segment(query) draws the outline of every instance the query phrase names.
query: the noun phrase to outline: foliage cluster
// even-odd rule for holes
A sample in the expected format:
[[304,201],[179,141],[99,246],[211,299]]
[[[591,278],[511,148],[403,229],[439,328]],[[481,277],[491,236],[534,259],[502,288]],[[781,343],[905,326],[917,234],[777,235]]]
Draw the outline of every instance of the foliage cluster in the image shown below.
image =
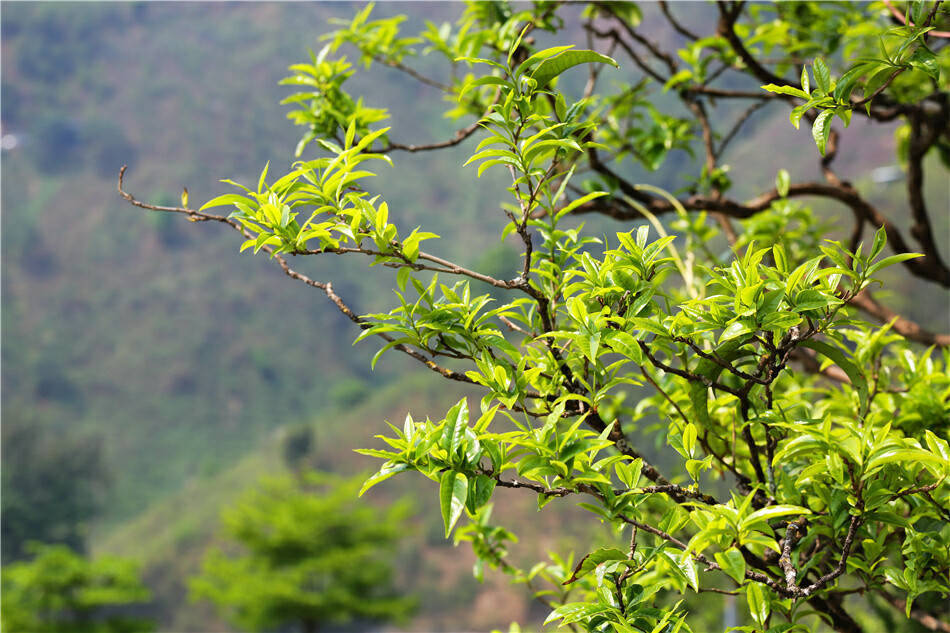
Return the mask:
[[241,551],[229,554],[220,549],[212,549],[205,558],[202,573],[190,582],[193,599],[208,599],[217,605],[229,620],[244,630],[265,631],[293,626],[309,633],[331,626],[405,620],[413,609],[414,601],[396,592],[393,582],[392,552],[403,528],[408,506],[395,503],[384,512],[354,502],[360,482],[312,472],[301,472],[296,475],[272,478],[246,495],[222,516],[228,537]]
[[[316,144],[324,153],[269,181],[266,167],[255,185],[214,198],[199,209],[148,205],[119,189],[135,205],[228,225],[245,235],[244,249],[263,250],[292,278],[321,291],[370,338],[384,339],[379,354],[398,349],[448,379],[482,387],[478,417],[463,399],[440,420],[407,420],[384,439],[389,448],[362,451],[385,461],[363,490],[404,471],[417,471],[437,482],[446,535],[467,515],[454,538],[470,542],[480,562],[529,585],[551,608],[547,622],[585,631],[692,631],[684,599],[693,592],[743,595],[750,617],[735,630],[781,633],[821,628],[856,633],[871,625],[861,605],[894,611],[882,617],[944,631],[950,560],[947,335],[931,333],[884,307],[869,292],[881,270],[900,264],[907,273],[947,287],[950,271],[941,258],[922,191],[924,155],[946,144],[950,109],[946,89],[948,56],[939,48],[946,16],[939,3],[914,2],[891,29],[889,7],[808,3],[774,6],[719,2],[715,33],[700,37],[661,2],[660,12],[684,40],[676,57],[643,34],[637,4],[593,3],[584,10],[584,29],[603,51],[539,46],[534,35],[544,30],[565,34],[558,1],[517,8],[500,3],[473,3],[455,27],[432,25],[417,38],[399,37],[399,18],[370,21],[369,7],[335,33],[325,51],[293,69],[292,83],[308,87],[290,101],[302,109],[291,117],[307,129],[299,153]],[[367,161],[390,161],[389,152],[439,150],[475,136],[482,138],[468,161],[510,176],[501,234],[521,244],[523,262],[509,277],[494,277],[421,249],[431,232],[397,228],[386,202],[366,191]],[[387,128],[372,128],[384,113],[339,95],[349,69],[328,57],[344,42],[357,46],[365,63],[375,61],[417,75],[406,62],[418,52],[443,56],[458,69],[449,83],[418,75],[454,100],[449,116],[478,118],[448,141],[425,146],[394,143]],[[773,187],[747,202],[733,201],[724,151],[756,108],[790,105],[792,122],[810,121],[824,181],[795,182],[780,170]],[[627,542],[519,568],[507,558],[515,535],[492,521],[491,498],[499,486],[535,494],[539,506],[573,497],[598,520],[612,526]],[[913,253],[900,227],[834,171],[841,136],[830,126],[835,116],[847,124],[853,115],[875,122],[901,120],[912,236],[922,254]],[[291,268],[288,255],[359,255],[396,271],[398,305],[388,312],[360,316],[325,282]],[[677,145],[700,148],[701,165],[680,197],[625,179],[622,169],[630,157],[655,170]],[[856,218],[849,243],[827,239],[797,197],[823,197],[846,205]],[[597,89],[617,50],[641,70],[646,83]],[[572,219],[587,212],[642,224],[602,239],[588,235]],[[722,135],[714,133],[712,107],[734,99],[754,104]],[[671,118],[651,104],[647,85],[675,91],[687,116]],[[664,474],[637,441],[652,431],[677,465]],[[559,89],[559,75],[583,64],[588,80],[579,99]],[[793,215],[805,225],[801,235],[761,229],[784,224]],[[494,287],[497,299],[471,291],[474,281]],[[217,206],[234,207],[228,217],[206,211]],[[800,86],[783,77],[799,66]],[[876,229],[867,246],[861,243],[867,225]]]
[[33,560],[5,565],[2,574],[3,605],[2,620],[4,630],[43,633],[60,633],[66,630],[77,633],[141,633],[154,628],[148,621],[129,614],[128,607],[145,602],[149,599],[149,592],[140,582],[136,566],[131,562],[110,557],[105,557],[90,561],[64,545],[34,545],[30,548]]
[[26,557],[28,543],[32,541],[63,544],[82,552],[86,547],[86,537],[90,522],[100,509],[110,478],[102,462],[102,447],[98,438],[65,434],[52,434],[23,421],[7,419],[3,427],[3,492],[0,510],[2,518],[2,559],[4,564]]

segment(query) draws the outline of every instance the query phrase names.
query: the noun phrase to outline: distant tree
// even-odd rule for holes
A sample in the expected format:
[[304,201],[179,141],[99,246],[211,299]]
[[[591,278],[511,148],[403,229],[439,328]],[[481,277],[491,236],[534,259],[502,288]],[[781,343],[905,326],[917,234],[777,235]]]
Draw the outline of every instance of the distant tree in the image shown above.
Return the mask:
[[311,463],[316,453],[316,444],[313,429],[310,425],[300,424],[287,429],[281,441],[281,450],[284,463],[290,471],[300,471],[308,467],[312,468],[317,466]]
[[90,560],[62,545],[45,545],[34,543],[29,547],[34,559],[4,566],[2,573],[2,629],[11,633],[140,633],[154,629],[152,622],[127,614],[131,606],[149,601],[150,593],[139,580],[137,567],[133,562],[109,557]]
[[[447,536],[471,542],[482,566],[497,567],[520,582],[541,584],[552,609],[547,621],[576,631],[647,632],[701,631],[689,611],[708,611],[723,592],[741,597],[747,607],[739,631],[881,631],[891,617],[895,630],[950,630],[946,597],[950,590],[950,390],[948,333],[929,332],[871,294],[888,275],[950,289],[950,271],[925,192],[925,172],[945,173],[950,139],[950,14],[946,3],[717,2],[712,5],[533,2],[470,2],[456,24],[429,24],[418,34],[405,34],[401,17],[373,17],[369,6],[329,35],[325,49],[291,68],[290,119],[304,128],[295,164],[195,207],[158,208],[122,194],[135,205],[228,226],[243,234],[242,250],[264,251],[286,275],[323,294],[381,349],[401,352],[444,378],[482,390],[480,408],[462,399],[439,420],[407,420],[369,454],[384,461],[368,487],[402,472],[419,472],[436,484]],[[373,192],[368,166],[389,163],[398,153],[442,150],[468,142],[473,179],[488,170],[506,179],[506,193],[482,218],[522,251],[518,266],[499,272],[468,267],[458,244],[442,244]],[[505,553],[516,539],[492,518],[490,501],[499,486],[536,496],[540,508],[568,497],[625,537],[521,570]],[[337,51],[345,45],[357,48],[361,63],[403,71],[444,97],[448,118],[466,119],[454,135],[436,143],[411,143],[380,123],[389,112],[347,92],[344,83],[357,71]],[[905,198],[890,209],[841,174],[842,127],[895,125],[896,157],[906,168]],[[396,297],[389,312],[361,315],[329,280],[308,277],[295,262],[328,255],[393,268]],[[727,161],[758,112],[767,110],[811,131],[804,139],[749,149],[799,168],[731,171]],[[802,199],[846,209],[847,236],[834,235]],[[642,182],[645,171],[679,170],[685,186],[674,195]],[[585,230],[579,216],[597,213],[627,224],[609,236]]]
[[82,142],[81,131],[76,123],[70,120],[48,116],[39,120],[33,129],[29,147],[37,168],[43,171],[57,173],[64,173],[78,166]]
[[0,501],[0,532],[2,536],[2,559],[4,564],[28,555],[27,543],[34,541],[50,544],[60,543],[80,552],[85,551],[85,539],[88,522],[100,511],[109,481],[99,438],[95,436],[80,436],[67,432],[54,432],[23,421],[11,419],[4,421],[2,432],[3,462]]
[[219,607],[224,617],[245,630],[260,631],[289,627],[307,633],[350,623],[377,623],[403,620],[414,609],[415,600],[399,594],[393,583],[393,549],[404,527],[407,505],[398,503],[384,511],[356,501],[360,482],[314,472],[269,479],[223,514],[227,543],[208,552],[200,575],[191,581],[192,598],[209,600]]

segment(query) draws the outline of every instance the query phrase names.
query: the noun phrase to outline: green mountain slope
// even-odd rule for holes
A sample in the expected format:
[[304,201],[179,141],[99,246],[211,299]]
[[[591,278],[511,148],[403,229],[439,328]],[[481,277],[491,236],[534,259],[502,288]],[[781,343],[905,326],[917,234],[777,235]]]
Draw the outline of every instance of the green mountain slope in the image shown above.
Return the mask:
[[[95,552],[119,555],[141,561],[155,600],[147,612],[160,622],[160,630],[175,631],[230,630],[207,604],[188,602],[186,579],[198,572],[204,551],[219,533],[219,512],[264,476],[286,469],[281,453],[287,433],[278,430],[262,440],[256,450],[214,475],[189,481],[183,489],[157,502],[134,519],[95,536]],[[433,482],[395,479],[382,484],[363,498],[370,504],[406,496],[412,499],[416,512],[401,547],[400,565],[401,583],[420,598],[420,611],[408,628],[418,631],[447,630],[465,621],[475,630],[506,629],[509,622],[536,619],[543,614],[533,606],[529,592],[510,589],[502,573],[488,573],[483,585],[472,578],[473,555],[465,545],[455,547],[445,540]],[[347,474],[365,472],[378,465],[375,460],[357,455],[352,449],[375,444],[368,435],[385,431],[384,418],[398,424],[409,410],[416,419],[439,415],[465,392],[447,389],[427,376],[417,374],[389,384],[358,406],[331,410],[308,425],[315,435],[315,449],[307,462],[317,468]],[[515,492],[501,495],[495,516],[518,533],[522,541],[512,549],[515,561],[530,561],[554,551],[563,554],[581,546],[590,539],[583,521],[572,520],[582,511],[569,505],[539,514],[533,497]],[[491,610],[472,606],[483,603],[493,604]]]

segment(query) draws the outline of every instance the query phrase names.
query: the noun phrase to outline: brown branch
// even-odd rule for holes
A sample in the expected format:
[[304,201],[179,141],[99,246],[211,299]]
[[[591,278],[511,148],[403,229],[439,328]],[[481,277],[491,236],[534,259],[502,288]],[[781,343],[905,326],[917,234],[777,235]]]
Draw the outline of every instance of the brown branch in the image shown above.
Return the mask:
[[[688,550],[688,545],[672,535],[664,531],[621,513],[617,518],[629,524],[658,537],[684,551]],[[766,585],[784,597],[791,597],[785,589],[777,582],[763,573],[747,569],[745,573],[745,578]],[[708,571],[722,570],[721,566],[701,553],[693,551],[692,558],[706,567]]]
[[669,9],[668,4],[665,0],[660,0],[658,4],[661,11],[673,28],[680,34],[689,39],[696,40],[700,39],[698,35],[695,34],[680,24],[674,17]]
[[609,38],[623,49],[635,64],[645,74],[662,84],[666,82],[666,79],[647,64],[631,46],[624,40],[619,32],[614,28],[604,31],[599,30],[592,26],[584,25],[586,29],[603,39]]
[[640,369],[643,376],[665,399],[677,412],[683,420],[685,424],[690,424],[689,420],[681,408],[655,380],[646,370],[642,365]]
[[[716,167],[717,157],[717,153],[714,146],[713,131],[703,102],[697,99],[690,99],[686,93],[682,93],[682,99],[687,107],[694,115],[700,124],[705,155],[705,164],[708,176],[711,178],[712,174]],[[719,191],[716,189],[715,196],[719,197]]]
[[[815,182],[808,182],[790,185],[787,197],[819,196],[835,200],[849,207],[873,225],[884,227],[890,248],[896,253],[913,252],[898,228],[875,207],[861,196],[849,183],[832,184]],[[694,195],[679,201],[686,209],[720,212],[732,218],[748,218],[764,210],[781,197],[777,190],[773,189],[742,204],[731,199]],[[660,215],[673,211],[674,207],[669,203],[646,194],[619,176],[600,160],[595,150],[587,150],[592,169],[615,180],[622,192],[646,206],[653,214]],[[906,260],[903,265],[914,275],[950,288],[950,269],[942,262],[929,257]],[[580,206],[573,212],[579,214],[597,212],[622,220],[639,219],[642,215],[630,206],[601,198]]]
[[[929,630],[945,633],[950,633],[950,624],[939,619],[935,616],[918,608],[912,608],[910,617]],[[884,599],[889,605],[903,614],[906,613],[906,600],[902,598],[892,596],[882,590],[875,592]]]
[[740,391],[711,379],[703,375],[697,374],[671,366],[660,360],[650,352],[649,347],[641,341],[638,341],[640,348],[650,361],[656,368],[680,377],[691,382],[697,382],[701,383],[707,387],[719,390],[730,394],[742,400],[744,397]]
[[859,100],[852,102],[851,107],[854,108],[858,108],[873,100],[887,89],[897,76],[906,70],[903,66],[894,70],[888,77],[884,83],[871,94]]
[[857,530],[861,523],[861,518],[858,516],[851,516],[850,523],[842,548],[842,552],[838,563],[833,570],[821,576],[817,581],[806,587],[793,592],[796,597],[808,597],[821,589],[830,582],[845,572],[846,565]]
[[701,94],[716,98],[752,99],[765,101],[774,100],[782,100],[794,102],[794,97],[775,93],[752,91],[747,91],[717,88],[705,85],[690,85],[681,89],[687,92]]
[[677,70],[677,64],[674,58],[669,54],[661,50],[658,45],[640,34],[626,21],[615,14],[610,3],[598,3],[599,6],[613,15],[627,34],[627,35],[647,49],[653,56],[663,62],[671,75],[675,74]]
[[729,144],[735,137],[741,128],[754,113],[769,103],[767,100],[761,100],[748,107],[736,121],[728,133],[724,137],[715,151],[715,156],[717,159],[721,158]]
[[424,84],[438,89],[444,92],[451,94],[453,91],[451,86],[442,83],[425,76],[419,73],[413,69],[397,61],[389,59],[377,54],[373,56],[374,60],[382,64],[398,70],[406,74]]
[[[565,486],[549,487],[535,482],[524,480],[510,480],[502,479],[500,474],[490,470],[484,469],[479,472],[490,477],[495,480],[498,486],[511,489],[525,489],[530,490],[542,496],[563,497],[573,494],[586,494],[604,501],[604,496],[596,487],[582,482],[571,488]],[[664,484],[666,485],[646,486],[629,489],[623,488],[614,489],[611,491],[614,496],[618,496],[632,492],[636,494],[664,494],[674,497],[691,498],[707,502],[711,499],[706,495],[698,491],[674,484]],[[712,505],[718,502],[713,501]]]
[[815,352],[806,348],[797,347],[794,351],[793,358],[801,362],[805,370],[810,373],[823,375],[830,379],[843,384],[851,384],[850,379],[844,371],[835,365],[831,365],[823,370],[819,369],[821,365],[818,361]]
[[446,141],[418,145],[414,144],[402,144],[390,142],[388,145],[378,149],[370,150],[375,153],[384,153],[395,150],[410,152],[410,153],[442,149],[458,145],[468,138],[478,130],[481,118],[470,125],[456,131],[452,138]]
[[793,591],[797,586],[796,580],[797,572],[792,563],[791,558],[791,551],[803,535],[805,520],[803,517],[795,521],[789,522],[786,528],[786,536],[782,543],[782,553],[778,560],[779,565],[784,571],[786,582],[786,586],[789,591]]
[[893,322],[892,329],[908,339],[926,345],[935,345],[943,347],[950,346],[950,334],[933,333],[923,328],[918,324],[900,315],[878,302],[868,291],[864,290],[848,302],[875,318],[882,323]]
[[737,10],[730,11],[724,3],[718,2],[717,6],[720,12],[720,19],[717,26],[717,33],[726,40],[754,77],[763,83],[772,83],[780,85],[787,85],[801,89],[801,85],[796,82],[790,82],[768,70],[757,61],[745,47],[741,40],[735,32],[734,26],[742,7],[740,2]]
[[933,491],[944,480],[942,479],[928,485],[909,488],[893,494],[890,498],[892,501],[903,497]]
[[[331,282],[322,282],[314,280],[290,267],[285,258],[275,252],[269,247],[264,247],[263,250],[271,255],[286,275],[309,286],[323,291],[330,301],[349,319],[363,329],[369,329],[373,325],[367,322],[353,311],[334,291]],[[157,205],[142,202],[124,190],[124,176],[127,166],[123,166],[119,172],[117,188],[120,195],[131,204],[137,207],[152,211],[185,214],[193,221],[215,221],[227,224],[245,235],[251,237],[239,223],[226,217],[186,208]],[[433,371],[451,380],[472,384],[478,384],[467,376],[441,366],[417,351],[403,344],[398,344],[393,347],[420,362]],[[384,333],[376,334],[390,343],[395,339]]]
[[923,159],[937,139],[939,133],[945,131],[950,121],[950,109],[945,103],[938,114],[930,121],[925,120],[923,112],[919,110],[914,112],[909,118],[911,132],[908,147],[907,174],[907,184],[908,200],[914,222],[909,232],[920,245],[925,256],[922,260],[928,262],[937,269],[948,270],[940,255],[934,237],[929,215],[923,193]]
[[[901,24],[914,26],[892,3],[890,0],[883,0],[883,2],[894,16]],[[950,32],[940,31],[929,31],[927,35],[940,38],[950,38]],[[925,24],[929,23],[935,13],[937,7],[941,3],[937,1],[936,5],[925,23]]]

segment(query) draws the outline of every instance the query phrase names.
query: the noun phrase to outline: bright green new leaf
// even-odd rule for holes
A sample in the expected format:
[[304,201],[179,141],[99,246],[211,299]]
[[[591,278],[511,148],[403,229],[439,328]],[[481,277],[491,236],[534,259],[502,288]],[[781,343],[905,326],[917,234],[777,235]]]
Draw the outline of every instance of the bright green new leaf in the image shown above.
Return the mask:
[[716,552],[714,555],[715,561],[719,564],[723,571],[741,585],[743,583],[746,569],[746,563],[744,557],[737,548],[733,547],[724,552]]
[[755,622],[761,626],[764,626],[770,613],[770,603],[768,598],[762,585],[756,582],[750,582],[746,588],[746,595],[750,613]]
[[812,129],[812,134],[819,152],[823,156],[825,155],[827,142],[831,131],[831,122],[834,116],[834,110],[824,110],[815,119]]
[[465,475],[456,471],[450,470],[443,473],[440,482],[440,506],[445,528],[445,538],[450,535],[455,524],[461,515],[465,507],[468,493],[468,481]]
[[545,87],[550,81],[570,68],[583,63],[607,63],[619,69],[619,64],[612,58],[591,50],[567,50],[540,63],[535,70],[531,73],[531,77],[537,82],[538,89]]

